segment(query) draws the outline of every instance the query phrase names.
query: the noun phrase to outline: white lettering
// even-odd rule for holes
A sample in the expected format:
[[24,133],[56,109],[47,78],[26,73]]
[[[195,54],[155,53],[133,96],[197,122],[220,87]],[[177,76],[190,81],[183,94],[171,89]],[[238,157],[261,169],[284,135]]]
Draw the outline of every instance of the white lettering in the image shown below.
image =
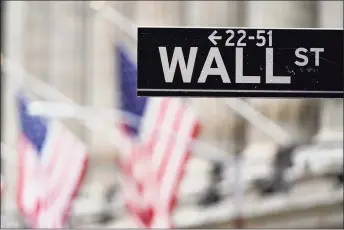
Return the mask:
[[285,84],[289,84],[291,83],[291,79],[290,76],[274,76],[273,73],[273,48],[266,48],[266,83]]
[[299,48],[295,50],[295,55],[296,57],[301,59],[303,60],[302,62],[298,61],[295,61],[294,63],[299,66],[305,66],[308,64],[308,60],[309,61],[307,56],[301,53],[307,53],[307,49],[302,47]]
[[171,83],[173,81],[176,69],[178,62],[181,71],[182,79],[184,83],[190,83],[191,81],[193,71],[195,63],[198,47],[191,47],[187,65],[185,62],[183,52],[181,47],[175,47],[172,57],[170,65],[169,65],[166,47],[158,47],[159,49],[160,57],[164,74],[165,80],[165,82]]
[[311,48],[310,51],[315,53],[315,66],[319,66],[320,52],[324,52],[324,48]]
[[[211,75],[220,75],[222,79],[223,83],[231,83],[230,79],[229,77],[224,63],[220,52],[218,48],[219,47],[211,47],[205,62],[199,78],[197,83],[205,83],[208,76]],[[216,68],[212,68],[211,66],[213,62],[214,59],[215,61],[217,66]]]
[[236,83],[260,83],[260,76],[244,76],[243,73],[243,48],[236,48],[236,68]]

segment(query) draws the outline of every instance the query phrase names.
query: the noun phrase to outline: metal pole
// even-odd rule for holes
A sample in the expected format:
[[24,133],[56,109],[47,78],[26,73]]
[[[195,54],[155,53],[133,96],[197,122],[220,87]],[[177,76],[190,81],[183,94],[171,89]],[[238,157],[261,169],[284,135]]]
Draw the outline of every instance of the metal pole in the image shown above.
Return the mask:
[[[108,122],[123,123],[133,127],[137,126],[139,122],[139,118],[134,114],[114,109],[102,109],[104,110],[98,108],[96,113],[93,107],[82,106],[78,106],[70,104],[37,101],[32,103],[29,107],[29,111],[32,115],[36,115],[59,118],[75,118],[83,121],[88,120],[95,120],[95,122],[100,118]],[[216,162],[222,161],[228,157],[228,154],[222,150],[206,143],[198,140],[194,140],[192,147],[195,151],[194,155]],[[161,132],[167,135],[175,135],[170,130],[166,130],[160,129]],[[209,152],[216,153],[216,155],[212,154],[209,154]]]
[[247,102],[241,99],[226,99],[224,103],[246,120],[252,125],[263,132],[268,135],[278,143],[278,144],[283,145],[291,143],[293,141],[291,136],[281,127],[272,120],[253,107]]
[[[41,96],[54,101],[58,100],[63,103],[69,104],[70,108],[77,108],[78,106],[74,101],[64,95],[56,89],[52,87],[44,82],[38,79],[33,75],[29,74],[20,66],[13,62],[5,59],[1,61],[3,61],[6,70],[13,74],[13,79],[15,79],[17,75],[23,76],[28,79],[31,84],[32,91],[39,96]],[[215,147],[205,143],[199,141],[195,141],[192,146],[197,148],[195,152],[196,155],[211,161],[223,161],[228,155],[227,153]],[[113,127],[113,131],[111,135],[106,135],[106,137],[110,143],[117,147],[121,152],[125,152],[126,148],[128,148],[129,143],[123,136],[119,130]],[[94,120],[83,120],[84,125],[92,131],[95,132],[101,132],[103,128],[109,128],[108,123],[98,119]],[[138,119],[134,116],[126,113],[125,116],[127,116],[134,121]],[[118,117],[119,114],[113,113],[114,118]],[[54,110],[54,113],[58,113],[60,110]],[[50,112],[47,110],[42,110],[42,112]],[[218,154],[209,154],[209,152],[216,153]],[[54,109],[51,106],[50,109]],[[50,104],[49,102],[46,106]],[[52,112],[53,110],[49,111]]]

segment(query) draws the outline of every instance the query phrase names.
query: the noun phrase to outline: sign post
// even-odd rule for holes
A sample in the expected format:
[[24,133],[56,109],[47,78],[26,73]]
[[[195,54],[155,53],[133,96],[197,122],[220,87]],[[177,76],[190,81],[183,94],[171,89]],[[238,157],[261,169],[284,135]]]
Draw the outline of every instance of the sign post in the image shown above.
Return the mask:
[[297,97],[318,98],[343,98],[343,87],[344,83],[343,70],[343,29],[263,29],[241,28],[179,28],[139,27],[138,32],[138,73],[137,96],[169,96],[210,97],[282,97],[293,98]]

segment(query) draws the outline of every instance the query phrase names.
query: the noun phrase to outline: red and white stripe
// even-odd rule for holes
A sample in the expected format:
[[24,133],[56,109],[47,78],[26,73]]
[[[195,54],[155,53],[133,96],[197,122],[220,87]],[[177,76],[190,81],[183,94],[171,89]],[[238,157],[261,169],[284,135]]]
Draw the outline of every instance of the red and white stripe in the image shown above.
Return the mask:
[[26,217],[32,226],[36,228],[61,228],[65,227],[70,208],[86,172],[88,158],[86,150],[82,142],[63,126],[57,122],[51,122],[48,128],[48,132],[41,155],[38,159],[37,154],[32,146],[24,137],[20,138],[19,145],[19,173],[18,178],[17,201],[20,210]]
[[190,154],[190,144],[197,135],[199,124],[198,120],[192,110],[184,105],[180,99],[172,98],[152,98],[149,102],[141,129],[142,130],[139,145],[140,151],[133,151],[137,154],[132,154],[131,166],[136,185],[134,187],[142,186],[143,190],[140,194],[137,188],[134,192],[139,194],[148,220],[144,223],[145,227],[158,228],[168,228],[172,227],[172,222],[171,218],[173,210],[176,204],[176,198],[179,188]]
[[[150,217],[149,213],[147,213],[148,206],[144,203],[143,186],[144,179],[147,172],[143,171],[141,166],[144,165],[146,171],[150,168],[146,166],[150,164],[150,162],[144,162],[145,158],[143,158],[145,153],[142,149],[139,140],[133,140],[132,137],[128,137],[121,141],[126,142],[123,146],[127,146],[128,148],[124,150],[124,155],[121,160],[120,163],[121,170],[124,176],[122,182],[124,190],[123,193],[126,207],[132,216],[135,223],[137,227],[143,228],[147,228]],[[125,136],[128,134],[124,131]]]
[[1,183],[0,181],[1,185],[1,186],[0,190],[1,188],[0,192],[1,197],[2,196],[4,189],[5,185],[4,187],[4,180],[2,174],[1,177]]

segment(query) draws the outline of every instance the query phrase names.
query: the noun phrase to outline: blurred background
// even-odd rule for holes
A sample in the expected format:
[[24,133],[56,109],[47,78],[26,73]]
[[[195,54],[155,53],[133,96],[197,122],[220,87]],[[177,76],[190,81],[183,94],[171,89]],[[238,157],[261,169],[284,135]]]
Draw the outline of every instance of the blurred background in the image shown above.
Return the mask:
[[[174,213],[176,227],[195,228],[211,227],[226,228],[240,227],[255,228],[343,228],[343,99],[249,99],[244,101],[254,110],[279,126],[296,141],[283,148],[260,129],[254,126],[224,102],[228,99],[204,98],[190,99],[202,122],[201,140],[221,149],[228,154],[228,159],[213,152],[208,152],[202,158],[196,152],[190,162],[179,195],[179,205]],[[121,42],[130,48],[132,57],[136,58],[136,41],[131,32],[131,26],[221,26],[226,27],[343,28],[343,1],[94,1],[1,1],[2,40],[1,51],[4,56],[14,61],[31,74],[59,90],[79,104],[102,108],[114,108],[118,102],[118,60],[116,60],[115,45]],[[94,134],[75,120],[69,120],[65,123],[86,143],[90,150],[90,169],[80,195],[74,203],[70,221],[71,227],[132,227],[123,206],[117,171],[113,160],[117,153],[112,145],[103,137],[108,131],[105,126],[102,134]],[[6,190],[1,199],[2,227],[22,227],[15,205],[15,186],[17,167],[15,148],[18,136],[18,123],[13,93],[19,77],[2,69],[1,78],[1,126],[2,156],[1,171],[5,178]],[[241,174],[234,173],[239,161],[232,159],[240,159]],[[29,90],[32,82],[21,79]],[[232,102],[238,107],[241,102]]]

